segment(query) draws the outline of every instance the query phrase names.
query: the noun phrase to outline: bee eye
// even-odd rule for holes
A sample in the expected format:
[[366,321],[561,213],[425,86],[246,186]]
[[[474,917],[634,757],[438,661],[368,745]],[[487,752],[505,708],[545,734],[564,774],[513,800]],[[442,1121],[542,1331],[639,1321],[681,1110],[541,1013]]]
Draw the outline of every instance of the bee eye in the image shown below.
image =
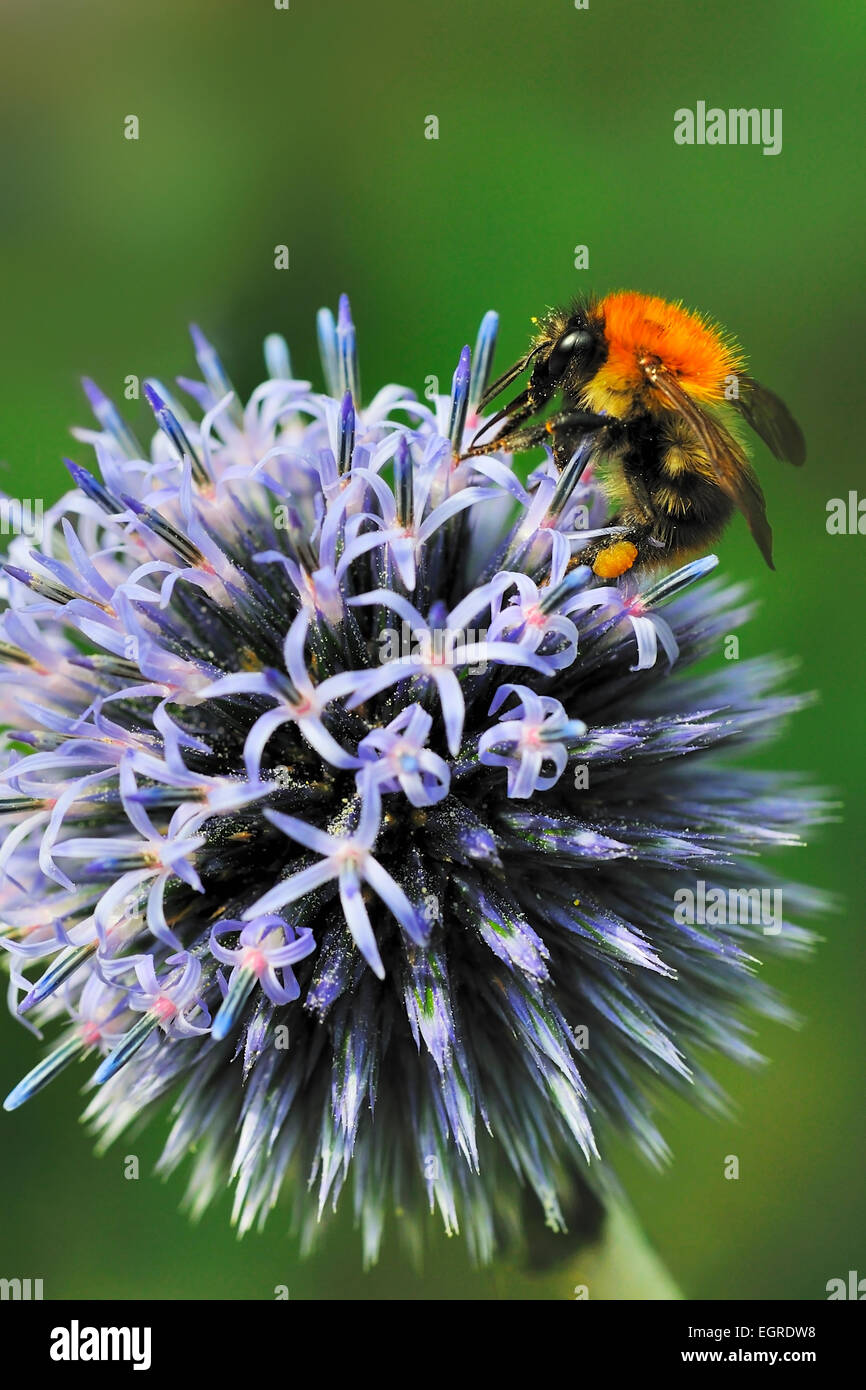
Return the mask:
[[573,356],[591,348],[594,342],[593,334],[586,329],[575,328],[569,330],[559,338],[552,348],[547,365],[549,377],[559,378],[564,372]]

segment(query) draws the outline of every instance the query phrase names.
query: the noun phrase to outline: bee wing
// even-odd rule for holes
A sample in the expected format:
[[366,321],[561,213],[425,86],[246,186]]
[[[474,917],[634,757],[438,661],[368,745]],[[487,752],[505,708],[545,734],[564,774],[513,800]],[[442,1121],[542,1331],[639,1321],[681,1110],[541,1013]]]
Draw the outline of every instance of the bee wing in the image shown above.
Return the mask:
[[693,430],[715,471],[719,486],[746,518],[750,530],[768,566],[775,569],[772,558],[772,532],[767,518],[763,493],[744,453],[727,432],[721,429],[714,419],[697,405],[682,388],[674,375],[659,364],[653,363],[647,373],[651,382],[670,409],[679,414]]
[[749,425],[767,445],[778,459],[800,466],[805,462],[806,448],[804,436],[799,426],[780,397],[748,376],[739,377],[740,397],[733,402]]

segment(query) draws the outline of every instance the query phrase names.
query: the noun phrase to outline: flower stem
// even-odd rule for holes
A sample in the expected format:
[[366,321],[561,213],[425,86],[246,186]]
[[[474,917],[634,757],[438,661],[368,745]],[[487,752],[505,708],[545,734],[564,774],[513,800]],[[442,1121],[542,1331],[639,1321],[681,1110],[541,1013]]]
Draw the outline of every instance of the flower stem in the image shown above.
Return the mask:
[[599,1238],[541,1272],[511,1269],[509,1278],[503,1282],[501,1296],[508,1299],[527,1299],[629,1301],[681,1300],[683,1296],[640,1227],[634,1213],[621,1199],[609,1204]]

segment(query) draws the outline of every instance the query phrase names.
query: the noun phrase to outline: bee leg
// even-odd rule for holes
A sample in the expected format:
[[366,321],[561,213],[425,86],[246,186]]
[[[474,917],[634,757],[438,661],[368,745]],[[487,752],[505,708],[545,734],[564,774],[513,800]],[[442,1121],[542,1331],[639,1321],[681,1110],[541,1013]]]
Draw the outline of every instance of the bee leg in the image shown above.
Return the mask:
[[[550,436],[537,442],[549,443],[552,448],[555,461],[561,473],[565,471],[588,436],[604,431],[609,439],[616,436],[621,428],[621,422],[611,417],[587,411],[561,411],[548,419],[541,428]],[[583,467],[588,463],[589,455],[585,456]],[[576,482],[574,477],[572,485]]]
[[513,430],[507,427],[501,432],[482,444],[473,444],[459,457],[468,458],[500,451],[514,453],[527,450],[548,441],[543,425],[528,428]]
[[624,528],[619,535],[595,539],[574,554],[572,564],[577,565],[589,565],[595,575],[603,579],[616,579],[635,567],[640,568],[647,565],[656,566],[664,562],[668,554],[668,547],[655,536],[655,522],[649,518],[644,522],[622,523],[618,517],[612,517],[608,523],[612,528],[624,524]]
[[632,515],[631,519],[637,527],[649,526],[651,530],[659,518],[651,495],[642,472],[639,468],[631,467],[626,461],[625,472],[633,503]]
[[[470,457],[499,450],[515,453],[543,445],[551,446],[556,461],[561,470],[566,466],[585,435],[591,432],[611,428],[617,423],[608,417],[588,412],[559,412],[540,424],[516,430],[507,428],[485,444],[474,445],[461,456]],[[509,426],[519,422],[534,410],[530,407],[514,414],[508,422]]]
[[[469,449],[462,454],[461,458],[478,456],[493,452],[503,446],[503,440],[510,437],[510,433],[532,415],[539,407],[531,390],[527,388],[490,419],[484,421],[476,433]],[[500,428],[484,443],[479,445],[476,441],[496,426]]]

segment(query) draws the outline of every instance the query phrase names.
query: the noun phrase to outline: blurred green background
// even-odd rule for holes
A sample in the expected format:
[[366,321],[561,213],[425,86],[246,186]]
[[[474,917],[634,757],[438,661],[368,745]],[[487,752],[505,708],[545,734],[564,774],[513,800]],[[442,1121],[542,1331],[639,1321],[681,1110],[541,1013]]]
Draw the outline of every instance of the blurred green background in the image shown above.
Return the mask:
[[[758,461],[776,534],[777,574],[767,572],[740,522],[721,546],[725,571],[753,581],[764,607],[740,640],[742,657],[770,649],[800,655],[799,687],[823,693],[763,762],[808,771],[842,791],[848,812],[783,869],[845,897],[812,966],[772,966],[771,975],[807,1021],[797,1034],[766,1025],[758,1041],[773,1063],[755,1076],[718,1069],[740,1106],[737,1122],[719,1124],[672,1102],[665,1126],[676,1160],[659,1176],[621,1150],[620,1170],[646,1229],[686,1293],[696,1298],[824,1298],[827,1279],[865,1268],[863,1158],[863,537],[826,535],[825,503],[862,485],[862,149],[863,12],[860,0],[730,0],[714,3],[595,0],[582,12],[570,0],[294,1],[282,12],[270,0],[20,3],[3,5],[0,68],[2,367],[0,377],[0,488],[51,499],[65,485],[60,456],[87,457],[67,428],[88,421],[76,378],[85,371],[118,399],[127,374],[171,376],[195,367],[185,325],[195,318],[218,344],[235,382],[247,391],[259,378],[264,333],[285,332],[299,373],[317,375],[313,313],[348,289],[359,330],[364,393],[391,379],[421,388],[432,371],[445,383],[485,308],[502,313],[501,364],[524,346],[531,315],[577,291],[628,287],[680,298],[720,318],[747,345],[755,371],[795,407],[811,444],[808,468],[797,474],[762,453]],[[177,1211],[183,1179],[163,1185],[149,1175],[162,1137],[155,1131],[96,1159],[77,1119],[81,1103],[71,1077],[2,1123],[3,1223],[0,1274],[44,1277],[46,1297],[268,1298],[284,1283],[293,1298],[509,1298],[508,1270],[472,1271],[461,1243],[435,1236],[422,1274],[405,1266],[392,1241],[376,1271],[363,1276],[349,1214],[315,1257],[301,1262],[278,1211],[264,1234],[237,1242],[227,1226],[228,1199],[193,1229]],[[773,159],[756,147],[680,148],[673,143],[673,111],[696,103],[784,109],[784,151]],[[29,1034],[1,1020],[0,1084],[5,1092],[36,1059]],[[123,1180],[123,1153],[141,1156],[142,1180]],[[740,1181],[723,1180],[724,1155],[740,1155]],[[290,270],[274,270],[275,245],[289,245]],[[589,271],[574,270],[575,245],[589,246]],[[123,139],[125,116],[139,117],[140,140]],[[439,140],[424,139],[426,116],[439,117]],[[143,403],[126,407],[144,425]]]

